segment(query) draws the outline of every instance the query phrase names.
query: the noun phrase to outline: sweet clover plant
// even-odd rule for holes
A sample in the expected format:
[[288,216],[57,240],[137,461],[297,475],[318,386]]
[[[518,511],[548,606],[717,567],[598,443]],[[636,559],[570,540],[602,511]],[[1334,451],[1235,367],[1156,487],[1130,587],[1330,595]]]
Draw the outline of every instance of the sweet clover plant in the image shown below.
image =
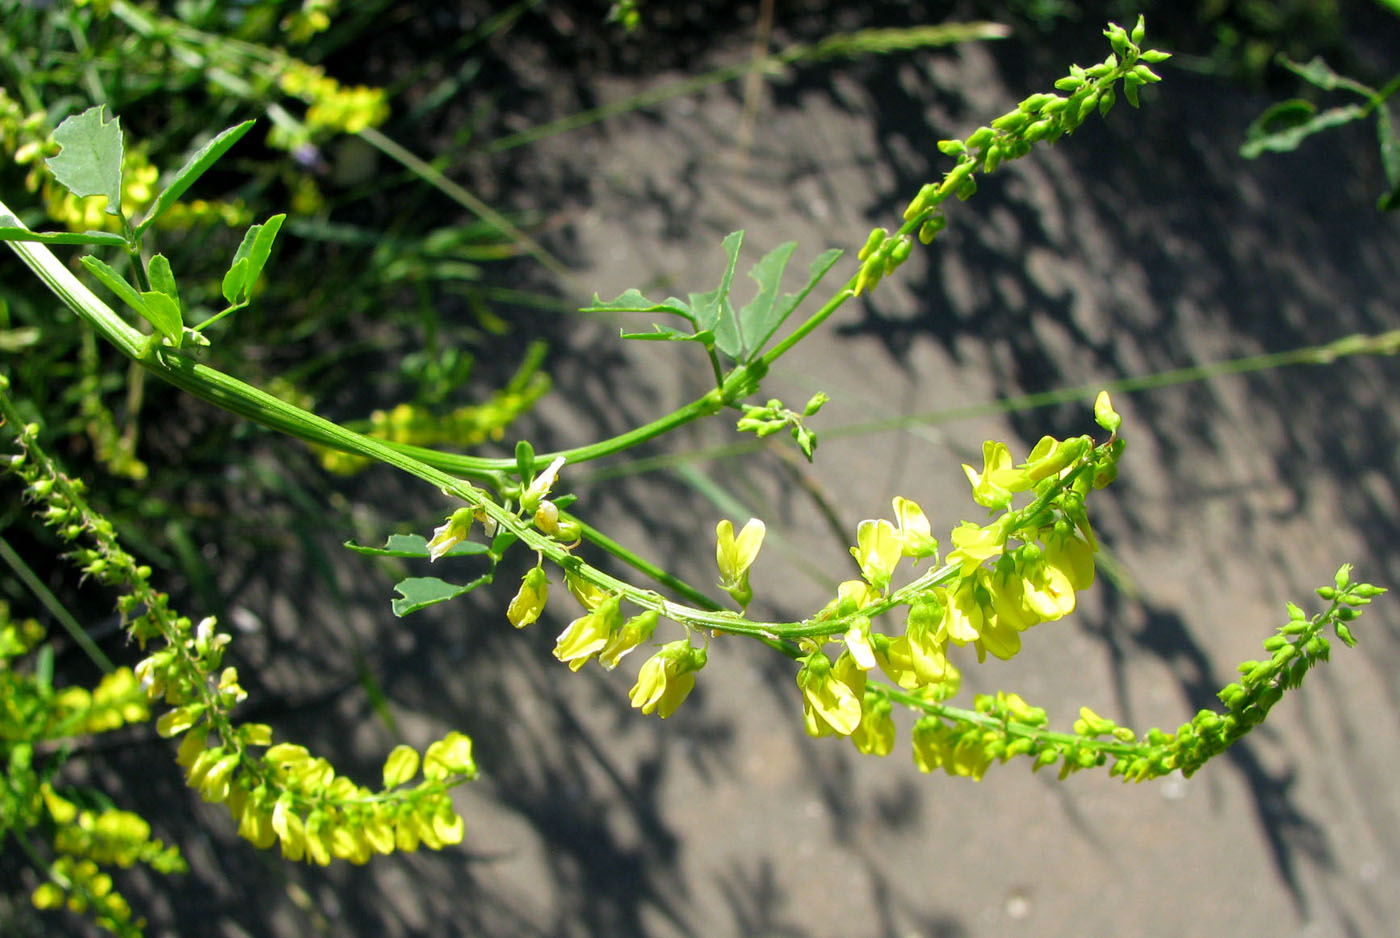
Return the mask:
[[[520,439],[509,459],[461,455],[429,448],[450,436],[414,429],[411,414],[359,429],[331,421],[205,362],[204,348],[221,340],[218,328],[257,301],[287,215],[254,220],[217,279],[221,308],[199,312],[187,288],[205,272],[178,270],[157,248],[162,222],[254,126],[245,120],[213,136],[165,177],[133,165],[119,118],[96,106],[59,124],[34,167],[80,206],[68,231],[32,231],[0,201],[0,236],[82,323],[146,372],[235,415],[316,447],[339,469],[382,462],[440,491],[456,503],[435,528],[349,549],[365,555],[427,559],[441,575],[403,578],[390,607],[400,617],[483,588],[501,591],[501,616],[517,629],[537,628],[549,602],[571,610],[552,653],[568,669],[636,667],[629,703],[643,715],[670,718],[704,678],[712,643],[750,639],[787,660],[792,715],[812,737],[842,737],[862,753],[887,757],[899,746],[895,711],[914,716],[907,744],[919,770],[975,778],[1012,759],[1065,775],[1095,767],[1132,782],[1195,772],[1252,729],[1329,654],[1331,638],[1353,645],[1353,620],[1382,591],[1339,569],[1316,614],[1290,603],[1285,621],[1208,708],[1172,728],[1134,730],[1085,708],[1057,730],[1047,712],[1011,690],[978,695],[967,705],[955,704],[965,669],[990,657],[1009,660],[1069,616],[1095,580],[1098,544],[1090,514],[1096,492],[1113,483],[1131,435],[1105,391],[1097,395],[1081,436],[1042,438],[1026,453],[989,439],[977,465],[965,465],[974,519],[935,533],[924,506],[893,492],[887,516],[861,521],[849,547],[861,576],[841,582],[828,603],[788,622],[750,618],[747,610],[766,585],[749,577],[767,535],[763,518],[711,518],[699,525],[714,536],[716,583],[727,603],[649,563],[586,522],[568,481],[580,464],[651,441],[697,419],[734,419],[740,433],[790,433],[807,460],[815,457],[823,393],[797,408],[759,396],[770,367],[854,298],[876,291],[922,245],[935,244],[950,212],[977,192],[980,179],[1110,112],[1120,97],[1134,107],[1168,53],[1146,48],[1142,19],[1129,29],[1107,26],[1108,53],[961,138],[936,143],[952,166],[913,194],[900,218],[867,234],[844,281],[830,280],[845,254],[836,248],[810,256],[795,292],[782,291],[795,243],[770,248],[746,273],[757,289],[747,301],[736,300],[742,230],[722,240],[723,268],[713,288],[657,300],[634,288],[586,308],[653,320],[622,339],[689,343],[714,387],[670,414],[611,438],[549,454]],[[212,616],[177,612],[111,521],[95,509],[15,403],[26,390],[0,374],[4,464],[81,574],[113,592],[124,630],[145,656],[131,669],[110,668],[95,688],[56,687],[37,623],[0,617],[1,744],[8,768],[0,801],[0,830],[17,842],[45,879],[31,897],[38,908],[70,907],[118,935],[140,934],[141,924],[105,869],[143,863],[162,873],[182,868],[179,850],[151,838],[149,824],[129,811],[87,808],[58,781],[66,740],[154,718],[192,789],[226,808],[240,837],[294,861],[363,863],[380,854],[457,845],[467,835],[448,792],[478,775],[470,738],[455,730],[420,751],[401,744],[388,753],[373,786],[349,778],[324,757],[238,716],[245,693],[237,669],[223,663],[230,636]],[[283,77],[283,90],[315,99],[305,125],[377,121],[379,99],[323,86],[329,80],[309,69]],[[526,367],[498,404],[515,413],[544,391]],[[535,559],[519,584],[496,584],[497,567],[509,553]],[[621,561],[636,574],[626,579],[602,569],[600,555]],[[67,264],[50,248],[91,250]],[[636,5],[617,4],[613,16],[632,22]],[[322,10],[309,4],[305,29],[316,29]]]

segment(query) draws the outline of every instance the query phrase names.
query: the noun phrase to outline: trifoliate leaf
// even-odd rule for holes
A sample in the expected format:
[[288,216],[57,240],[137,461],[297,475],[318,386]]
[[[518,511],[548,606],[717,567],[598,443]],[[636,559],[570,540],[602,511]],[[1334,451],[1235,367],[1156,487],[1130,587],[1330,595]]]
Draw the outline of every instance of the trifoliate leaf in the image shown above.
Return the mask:
[[64,120],[54,131],[54,139],[61,147],[61,151],[45,161],[59,182],[80,198],[102,195],[107,197],[106,213],[120,215],[121,201],[121,175],[123,148],[119,119],[104,121],[105,106],[99,105]]
[[286,216],[281,214],[270,217],[267,222],[250,226],[234,256],[222,283],[222,293],[230,304],[245,303],[249,300],[268,258],[275,239]]

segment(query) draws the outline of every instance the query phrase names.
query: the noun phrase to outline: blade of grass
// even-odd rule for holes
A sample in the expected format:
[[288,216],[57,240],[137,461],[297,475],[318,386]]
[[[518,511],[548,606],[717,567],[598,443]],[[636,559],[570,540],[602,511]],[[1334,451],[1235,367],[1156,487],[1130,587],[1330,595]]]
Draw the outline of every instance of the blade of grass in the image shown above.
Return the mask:
[[74,641],[87,655],[90,660],[106,674],[115,670],[115,665],[101,650],[68,610],[37,576],[5,539],[0,538],[0,556],[10,567],[17,577],[34,595],[50,614],[55,618]]

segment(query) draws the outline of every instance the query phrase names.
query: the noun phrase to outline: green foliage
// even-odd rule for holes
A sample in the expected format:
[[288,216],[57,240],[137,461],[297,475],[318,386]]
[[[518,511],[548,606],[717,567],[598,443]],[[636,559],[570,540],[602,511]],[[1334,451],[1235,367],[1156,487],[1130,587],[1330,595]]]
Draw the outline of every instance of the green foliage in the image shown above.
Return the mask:
[[60,148],[60,152],[45,161],[57,181],[78,197],[101,196],[107,198],[106,213],[114,215],[121,215],[123,146],[119,120],[104,121],[105,106],[97,106],[65,120],[54,132],[53,138]]
[[1337,74],[1319,56],[1302,65],[1282,56],[1279,61],[1291,72],[1316,87],[1327,92],[1342,90],[1361,96],[1367,103],[1337,106],[1320,111],[1312,101],[1300,98],[1279,102],[1269,107],[1248,127],[1240,152],[1246,159],[1254,159],[1266,152],[1290,152],[1310,136],[1375,115],[1382,169],[1386,177],[1387,191],[1380,196],[1377,207],[1384,212],[1400,207],[1400,141],[1390,111],[1389,100],[1400,88],[1400,74],[1377,91],[1353,79]]

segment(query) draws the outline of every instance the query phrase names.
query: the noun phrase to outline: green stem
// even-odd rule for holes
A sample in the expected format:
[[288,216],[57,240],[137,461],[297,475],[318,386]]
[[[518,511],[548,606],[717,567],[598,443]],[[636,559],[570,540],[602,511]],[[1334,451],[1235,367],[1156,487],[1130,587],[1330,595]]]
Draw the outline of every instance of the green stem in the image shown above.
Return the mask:
[[[0,558],[8,564],[19,579],[62,626],[74,641],[105,674],[115,670],[115,665],[101,650],[83,628],[52,592],[36,575],[6,540],[0,537]],[[6,419],[18,420],[20,416],[8,406],[10,402],[6,398],[3,403],[7,411]]]
[[[641,589],[595,569],[491,499],[482,490],[382,442],[346,428],[286,402],[190,357],[186,352],[150,343],[77,280],[45,245],[12,240],[9,245],[42,281],[87,323],[122,352],[165,381],[234,414],[299,439],[361,455],[400,469],[469,504],[515,535],[530,548],[607,592],[618,594],[634,604],[690,626],[775,640],[831,633],[834,623],[753,623],[733,613],[693,607],[665,600],[653,591]],[[719,409],[722,394],[717,390],[664,419],[606,442],[570,451],[590,458],[644,441],[668,428]],[[725,386],[739,387],[745,377],[745,369],[737,369]],[[502,472],[514,462],[501,459]],[[0,201],[0,215],[9,211]]]

